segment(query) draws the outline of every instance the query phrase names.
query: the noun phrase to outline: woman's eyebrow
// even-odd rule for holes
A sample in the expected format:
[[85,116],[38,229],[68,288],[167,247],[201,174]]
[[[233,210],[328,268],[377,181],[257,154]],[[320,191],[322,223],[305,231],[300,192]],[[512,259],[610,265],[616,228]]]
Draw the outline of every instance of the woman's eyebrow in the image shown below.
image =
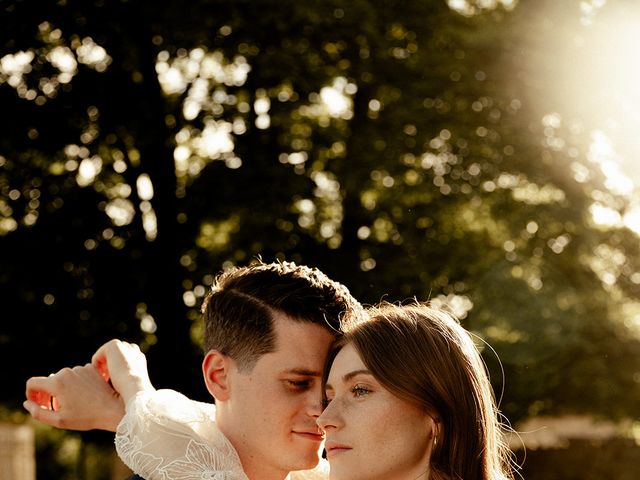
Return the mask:
[[342,379],[343,382],[346,382],[350,380],[354,377],[363,374],[368,375],[372,375],[372,373],[367,369],[360,369],[348,373],[343,376]]
[[[357,376],[362,374],[367,375],[371,375],[372,377],[372,374],[369,370],[365,369],[360,369],[353,371],[349,372],[342,377],[342,382],[345,383]],[[326,383],[324,389],[325,387],[325,391],[329,390],[333,391],[334,390],[331,384],[330,383]]]

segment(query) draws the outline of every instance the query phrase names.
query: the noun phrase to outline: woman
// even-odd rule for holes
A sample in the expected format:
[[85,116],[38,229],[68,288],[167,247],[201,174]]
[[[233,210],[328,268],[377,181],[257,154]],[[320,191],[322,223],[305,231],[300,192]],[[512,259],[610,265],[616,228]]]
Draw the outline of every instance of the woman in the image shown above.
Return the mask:
[[387,304],[369,311],[370,319],[347,327],[329,356],[326,383],[327,406],[317,421],[326,436],[325,448],[330,465],[331,480],[384,479],[435,479],[500,480],[511,478],[509,452],[503,440],[495,402],[484,364],[469,334],[446,312],[422,305],[398,306]]

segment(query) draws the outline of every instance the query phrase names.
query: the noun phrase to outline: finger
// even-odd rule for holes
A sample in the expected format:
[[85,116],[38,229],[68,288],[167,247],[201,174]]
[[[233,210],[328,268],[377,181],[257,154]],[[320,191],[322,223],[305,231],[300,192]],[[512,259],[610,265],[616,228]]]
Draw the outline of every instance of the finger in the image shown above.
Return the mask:
[[40,390],[44,391],[52,389],[52,382],[50,377],[35,376],[37,377],[32,377],[27,380],[26,385],[27,391],[32,390]]
[[108,366],[108,361],[109,355],[113,350],[118,348],[123,342],[117,339],[112,339],[104,344],[96,351],[92,357],[91,363],[97,368],[107,381],[109,377]]
[[53,426],[57,425],[57,412],[47,409],[42,406],[37,404],[34,402],[28,400],[23,403],[24,407],[30,414],[34,419],[47,424]]
[[54,395],[54,385],[50,378],[46,377],[33,377],[28,379],[26,385],[26,398],[36,403],[41,406],[50,408],[51,400]]
[[29,392],[27,399],[37,404],[42,407],[47,409],[51,408],[52,400],[54,397],[49,394],[45,392]]
[[106,353],[103,346],[93,355],[91,363],[97,370],[103,378],[104,380],[108,382],[110,377],[106,357]]
[[109,382],[110,378],[110,375],[108,367],[106,362],[101,362],[94,365],[94,366],[99,374],[103,378],[105,382]]

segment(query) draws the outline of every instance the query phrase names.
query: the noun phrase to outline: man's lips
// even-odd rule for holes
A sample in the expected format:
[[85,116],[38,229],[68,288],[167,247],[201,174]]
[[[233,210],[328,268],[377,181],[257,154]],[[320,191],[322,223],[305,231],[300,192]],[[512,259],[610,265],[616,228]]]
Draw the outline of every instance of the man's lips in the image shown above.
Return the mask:
[[293,431],[293,433],[304,438],[314,441],[320,442],[324,439],[324,435],[316,431]]
[[327,459],[338,454],[353,449],[349,446],[332,440],[327,440],[325,445],[325,449],[327,454]]

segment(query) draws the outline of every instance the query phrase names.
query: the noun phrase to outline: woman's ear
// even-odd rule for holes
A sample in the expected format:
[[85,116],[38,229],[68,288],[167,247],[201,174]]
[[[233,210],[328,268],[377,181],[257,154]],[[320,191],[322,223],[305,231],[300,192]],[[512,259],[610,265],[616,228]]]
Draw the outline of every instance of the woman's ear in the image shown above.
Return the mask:
[[202,364],[202,369],[205,383],[209,392],[216,400],[221,401],[228,400],[230,391],[229,378],[230,368],[232,367],[230,358],[216,350],[210,350],[206,355]]

